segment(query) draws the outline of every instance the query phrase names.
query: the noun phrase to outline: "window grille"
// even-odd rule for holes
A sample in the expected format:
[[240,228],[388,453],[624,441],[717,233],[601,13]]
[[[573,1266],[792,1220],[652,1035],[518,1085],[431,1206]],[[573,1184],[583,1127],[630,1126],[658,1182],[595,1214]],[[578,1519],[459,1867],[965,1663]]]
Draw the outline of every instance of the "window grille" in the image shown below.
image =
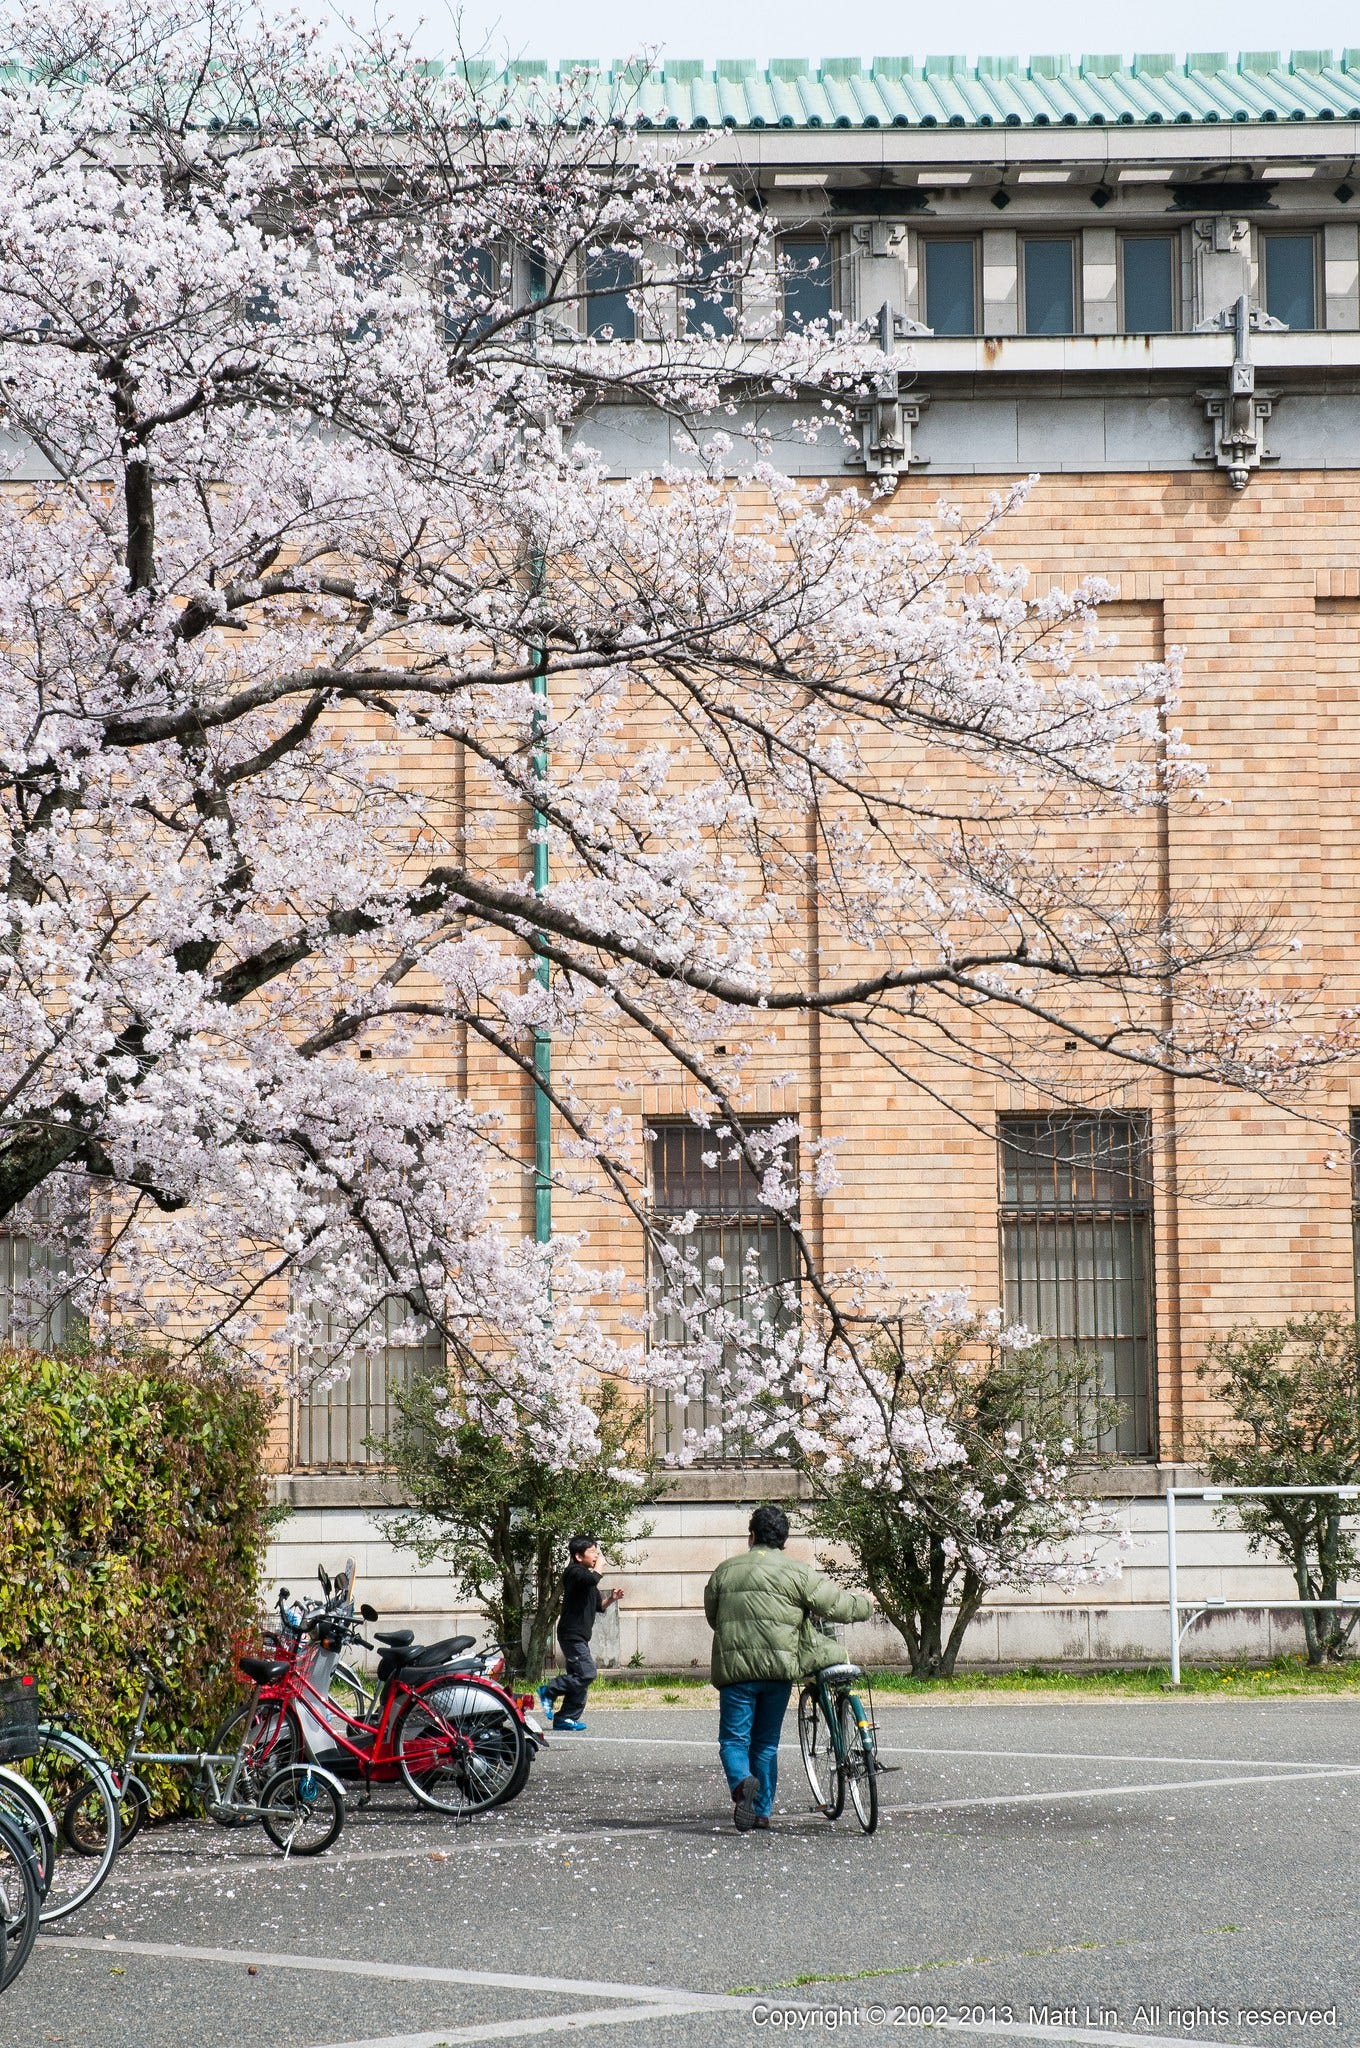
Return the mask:
[[1067,1355],[1081,1354],[1099,1363],[1102,1392],[1118,1404],[1118,1416],[1097,1447],[1129,1457],[1149,1456],[1154,1448],[1154,1371],[1152,1221],[1145,1118],[1097,1115],[1004,1116],[999,1123],[1001,1256],[1006,1315]]
[[[71,1260],[61,1247],[49,1245],[27,1235],[19,1225],[24,1211],[18,1211],[0,1225],[0,1341],[47,1350],[62,1343],[71,1332],[75,1318],[67,1292],[71,1278]],[[82,1179],[58,1174],[29,1198],[24,1208],[40,1230],[51,1218],[58,1203],[69,1221],[88,1226],[87,1189]]]
[[[697,1267],[715,1309],[741,1315],[752,1327],[765,1323],[777,1336],[797,1318],[790,1291],[800,1275],[796,1242],[787,1220],[761,1203],[759,1182],[730,1137],[724,1141],[688,1122],[655,1124],[650,1137],[651,1201],[657,1220],[694,1213],[696,1225],[687,1236],[671,1240],[685,1259]],[[722,1419],[717,1390],[710,1385],[682,1409],[670,1396],[660,1396],[653,1402],[652,1423],[657,1449],[664,1453],[680,1450],[686,1430],[704,1430]],[[695,1334],[692,1322],[678,1309],[658,1305],[667,1291],[667,1277],[653,1254],[649,1275],[650,1292],[656,1307],[655,1342],[677,1346]],[[716,1456],[727,1461],[754,1458],[760,1451],[741,1431],[727,1430]],[[698,1298],[693,1283],[686,1290],[687,1308]],[[704,1164],[705,1153],[718,1156],[714,1165]]]
[[[415,1343],[394,1343],[396,1333],[411,1326],[411,1311],[404,1298],[392,1298],[380,1305],[368,1322],[380,1324],[382,1347],[370,1353],[357,1352],[346,1376],[297,1398],[293,1404],[293,1461],[295,1469],[332,1469],[382,1467],[381,1444],[399,1419],[393,1390],[410,1385],[419,1374],[438,1375],[445,1366],[443,1339],[431,1328]],[[318,1350],[334,1339],[334,1318],[322,1321]],[[357,1335],[361,1342],[369,1325]]]

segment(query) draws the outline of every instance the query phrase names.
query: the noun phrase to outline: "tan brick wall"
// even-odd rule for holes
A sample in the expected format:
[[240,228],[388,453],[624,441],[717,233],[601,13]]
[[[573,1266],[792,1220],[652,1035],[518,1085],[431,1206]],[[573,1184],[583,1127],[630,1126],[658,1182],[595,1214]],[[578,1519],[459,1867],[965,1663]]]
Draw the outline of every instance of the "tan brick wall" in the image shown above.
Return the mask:
[[[1272,908],[1304,942],[1286,973],[1303,986],[1326,980],[1328,1004],[1358,1003],[1355,790],[1360,758],[1360,491],[1346,472],[1261,472],[1240,495],[1218,473],[1044,478],[995,540],[998,554],[1029,565],[1035,588],[1099,574],[1119,588],[1107,622],[1120,640],[1113,668],[1183,650],[1186,696],[1178,719],[1195,753],[1210,766],[1212,799],[1143,829],[1141,851],[1172,896],[1202,892],[1221,907],[1250,899]],[[1205,1414],[1195,1369],[1211,1336],[1236,1321],[1313,1308],[1353,1309],[1349,1171],[1335,1129],[1360,1093],[1356,1074],[1339,1069],[1301,1105],[1305,1115],[1137,1074],[1104,1075],[1073,1060],[1068,1077],[1073,1092],[1148,1110],[1156,1137],[1155,1227],[1160,1451],[1169,1455]],[[998,1110],[1037,1105],[927,1054],[918,1088],[870,1060],[845,1029],[830,1019],[819,1030],[790,1024],[752,1062],[751,1110],[799,1110],[813,1132],[843,1136],[843,1187],[811,1219],[833,1269],[875,1254],[900,1288],[969,1284],[988,1302],[999,1290],[994,1126]],[[619,1035],[603,1057],[557,1049],[556,1065],[594,1105],[617,1101],[637,1118],[682,1112],[692,1099],[683,1079]],[[499,1103],[530,1156],[531,1088],[474,1041],[445,1055],[451,1082],[466,1077],[476,1099]],[[602,1217],[591,1201],[559,1193],[553,1210],[558,1228],[589,1227],[593,1259],[627,1267],[639,1304],[643,1275],[638,1231],[621,1212]],[[481,769],[449,763],[481,853],[527,866],[523,827],[480,785]],[[931,474],[905,478],[891,508],[904,528],[928,517],[942,495],[981,515],[996,482]],[[528,1178],[519,1192],[506,1188],[507,1214],[532,1226]],[[769,1078],[791,1068],[797,1084],[774,1089]]]

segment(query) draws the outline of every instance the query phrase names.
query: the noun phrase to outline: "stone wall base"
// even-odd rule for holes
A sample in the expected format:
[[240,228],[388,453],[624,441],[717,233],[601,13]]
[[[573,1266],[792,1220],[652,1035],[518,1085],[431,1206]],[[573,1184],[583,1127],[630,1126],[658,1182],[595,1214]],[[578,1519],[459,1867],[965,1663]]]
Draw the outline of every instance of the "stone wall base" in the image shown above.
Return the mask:
[[[1164,1663],[1169,1655],[1164,1486],[1191,1480],[1183,1470],[1145,1467],[1114,1475],[1119,1489],[1108,1505],[1131,1539],[1117,1577],[1067,1593],[1045,1588],[1022,1595],[1001,1591],[969,1627],[959,1661],[964,1666],[1007,1668],[1034,1663],[1090,1667]],[[685,1492],[647,1510],[653,1531],[606,1580],[624,1587],[624,1602],[600,1623],[597,1657],[602,1664],[679,1671],[707,1669],[710,1639],[701,1604],[705,1580],[718,1561],[743,1547],[751,1500],[770,1497],[774,1476],[792,1493],[791,1476],[728,1472],[687,1475]],[[314,1584],[318,1562],[333,1571],[351,1554],[358,1563],[358,1595],[379,1608],[386,1626],[410,1626],[425,1640],[467,1629],[483,1635],[485,1626],[461,1601],[447,1566],[423,1567],[392,1544],[386,1530],[394,1502],[379,1476],[297,1475],[275,1482],[292,1512],[276,1531],[267,1562],[267,1598],[282,1582],[299,1591]],[[1185,1641],[1186,1661],[1261,1660],[1303,1649],[1303,1632],[1298,1613],[1250,1611],[1231,1602],[1293,1598],[1295,1589],[1286,1570],[1250,1556],[1240,1532],[1220,1525],[1208,1504],[1185,1501],[1177,1509],[1181,1599],[1231,1603],[1202,1617]],[[846,1631],[848,1649],[858,1660],[878,1667],[905,1664],[905,1646],[888,1624],[877,1621]],[[808,1540],[793,1537],[790,1550],[811,1556]]]

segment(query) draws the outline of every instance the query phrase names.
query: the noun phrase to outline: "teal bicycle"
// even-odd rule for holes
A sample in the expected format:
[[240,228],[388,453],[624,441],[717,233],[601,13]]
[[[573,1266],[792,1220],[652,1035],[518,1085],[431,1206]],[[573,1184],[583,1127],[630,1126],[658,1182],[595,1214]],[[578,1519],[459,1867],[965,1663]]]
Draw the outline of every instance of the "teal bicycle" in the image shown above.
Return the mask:
[[826,1666],[803,1686],[798,1703],[798,1735],[803,1764],[816,1806],[829,1820],[839,1819],[848,1796],[864,1833],[873,1834],[879,1822],[878,1774],[879,1770],[871,1689],[866,1685],[867,1709],[855,1683],[864,1677],[860,1667],[848,1661]]

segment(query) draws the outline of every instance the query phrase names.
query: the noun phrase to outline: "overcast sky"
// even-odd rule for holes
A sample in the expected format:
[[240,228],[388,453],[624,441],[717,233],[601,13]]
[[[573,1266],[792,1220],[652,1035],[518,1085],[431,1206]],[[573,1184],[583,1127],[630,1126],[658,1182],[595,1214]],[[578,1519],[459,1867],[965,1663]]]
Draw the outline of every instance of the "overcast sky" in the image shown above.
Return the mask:
[[[1093,8],[1089,0],[1033,0],[1021,7],[998,0],[954,0],[946,7],[907,10],[896,0],[765,0],[765,4],[734,5],[725,0],[546,0],[466,0],[462,10],[464,44],[471,50],[486,43],[488,54],[609,60],[655,47],[664,55],[695,58],[847,55],[1006,54],[1218,50],[1343,47],[1348,40],[1360,45],[1360,15],[1333,0],[1139,0],[1136,7]],[[424,16],[419,42],[433,54],[451,47],[455,10],[437,0],[386,0],[385,8],[410,29]]]

